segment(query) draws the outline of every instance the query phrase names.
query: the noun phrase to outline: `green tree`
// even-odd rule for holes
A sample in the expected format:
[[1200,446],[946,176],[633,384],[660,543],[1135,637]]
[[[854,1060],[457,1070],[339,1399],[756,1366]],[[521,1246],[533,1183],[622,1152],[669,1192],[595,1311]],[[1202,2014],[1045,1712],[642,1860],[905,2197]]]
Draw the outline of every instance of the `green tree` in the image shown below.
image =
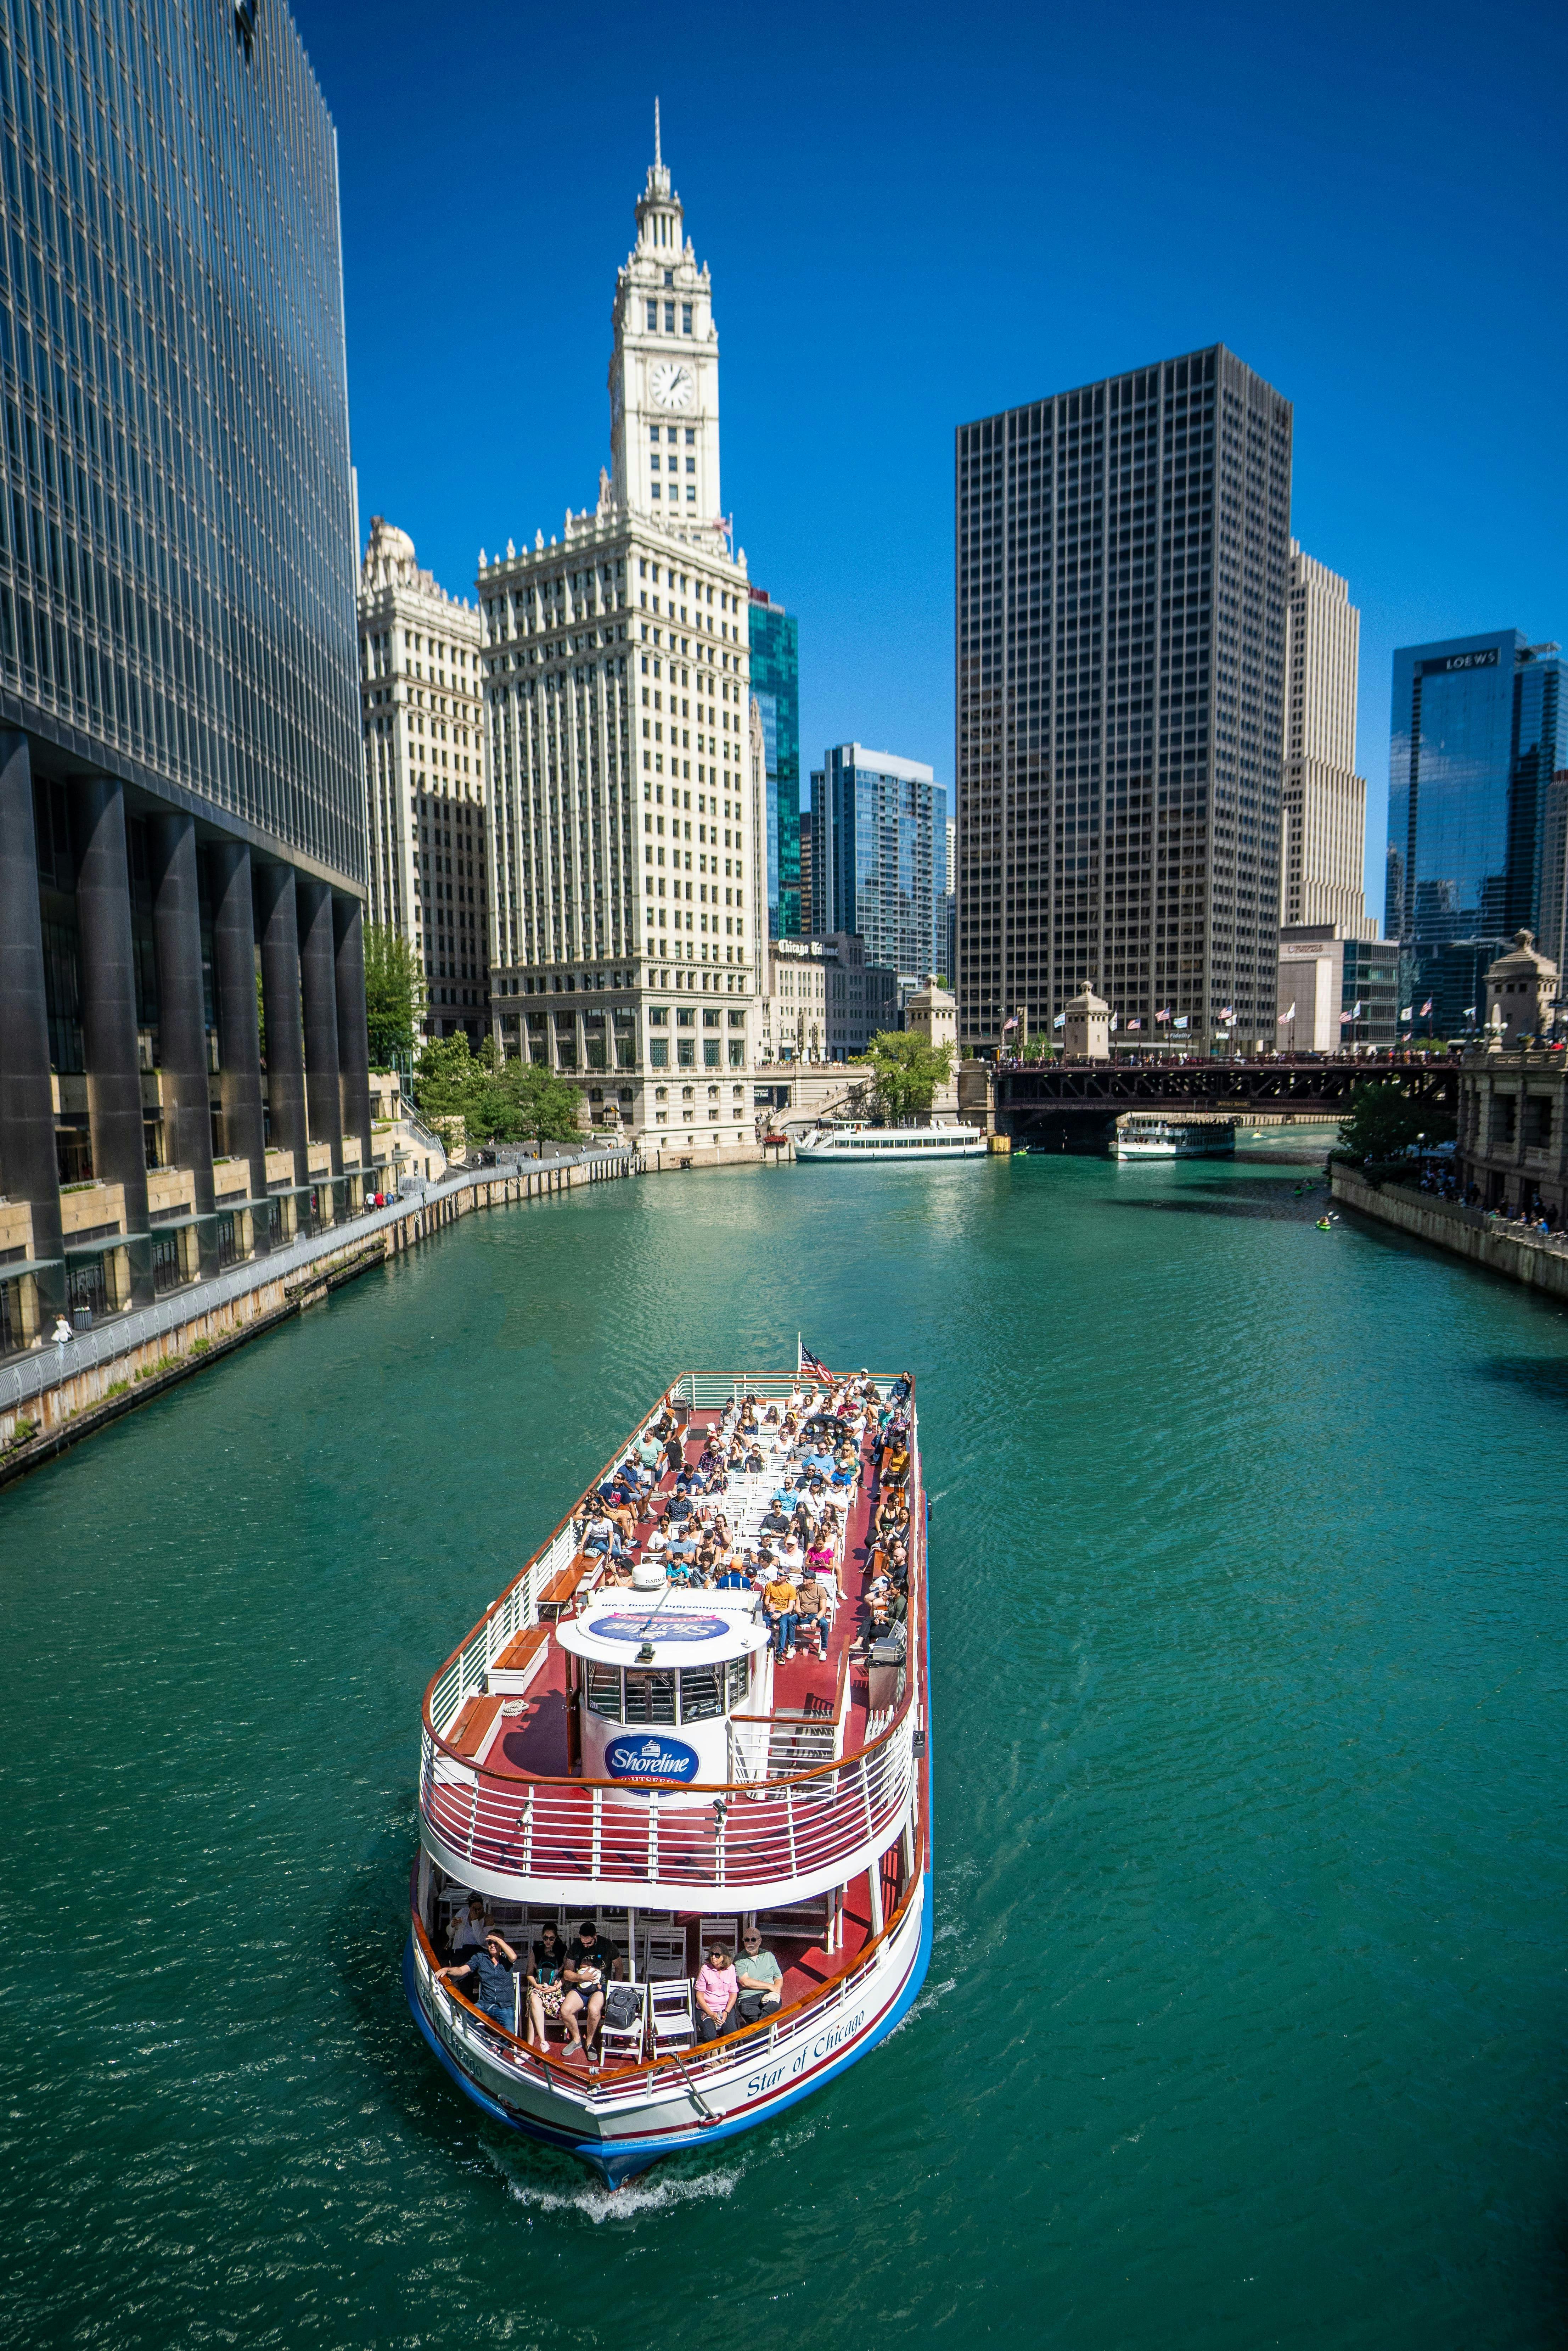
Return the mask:
[[364,958],[370,1057],[372,1067],[387,1067],[413,1050],[417,1021],[424,1008],[425,991],[422,961],[409,942],[392,927],[374,924],[364,926]]
[[949,1043],[935,1049],[918,1030],[880,1032],[870,1040],[864,1058],[871,1067],[873,1091],[879,1113],[888,1123],[894,1124],[929,1112],[936,1091],[951,1077],[953,1049]]
[[1429,1144],[1452,1138],[1454,1120],[1437,1104],[1411,1101],[1397,1084],[1387,1082],[1362,1082],[1353,1088],[1348,1114],[1338,1128],[1340,1144],[1355,1157],[1373,1161],[1393,1157],[1423,1134]]
[[472,1054],[465,1033],[460,1031],[449,1039],[429,1040],[415,1065],[414,1095],[421,1116],[447,1144],[455,1144],[459,1119],[466,1144],[570,1139],[579,1133],[580,1091],[546,1068],[497,1055],[492,1040],[486,1039],[477,1057]]

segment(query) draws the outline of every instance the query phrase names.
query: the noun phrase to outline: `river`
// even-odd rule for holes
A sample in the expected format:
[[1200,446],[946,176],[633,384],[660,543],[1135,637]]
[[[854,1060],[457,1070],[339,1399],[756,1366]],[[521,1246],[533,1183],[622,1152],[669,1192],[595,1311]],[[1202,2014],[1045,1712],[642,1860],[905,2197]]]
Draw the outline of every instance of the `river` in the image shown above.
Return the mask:
[[[904,1170],[756,1169],[604,1186],[552,1204],[476,1216],[0,1497],[0,1651],[5,1657],[0,2325],[10,2342],[120,2346],[498,2345],[632,2351],[679,2338],[778,2351],[806,2339],[1002,2341],[1075,2351],[1537,2346],[1561,2341],[1564,2291],[1564,1724],[1568,1573],[1562,1495],[1568,1343],[1563,1310],[1379,1230],[1319,1230],[1287,1145],[1251,1144],[1234,1162],[1129,1168],[1070,1158]],[[890,2043],[772,2128],[655,2171],[617,2196],[477,2116],[415,2034],[399,1985],[421,1688],[431,1673],[676,1367],[792,1361],[797,1329],[826,1360],[916,1369],[932,1525],[937,1940],[925,1993]]]

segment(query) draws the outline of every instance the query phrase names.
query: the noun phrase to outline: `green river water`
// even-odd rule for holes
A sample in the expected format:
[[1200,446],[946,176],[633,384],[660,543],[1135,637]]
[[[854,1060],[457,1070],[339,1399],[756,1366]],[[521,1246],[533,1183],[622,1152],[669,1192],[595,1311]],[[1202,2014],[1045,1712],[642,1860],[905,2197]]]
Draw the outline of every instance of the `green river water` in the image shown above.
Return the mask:
[[[0,2337],[22,2345],[786,2346],[814,2339],[1205,2351],[1218,2346],[1476,2351],[1561,2342],[1564,2311],[1564,1697],[1568,1618],[1563,1496],[1568,1336],[1563,1311],[1378,1230],[1316,1231],[1294,1169],[1265,1144],[1224,1163],[1135,1169],[1068,1159],[898,1171],[766,1169],[603,1186],[565,1201],[477,1217],[0,1496],[0,1650],[6,1677],[0,1935]],[[779,2123],[607,2195],[570,2164],[485,2122],[436,2065],[408,2018],[399,1980],[423,1685],[676,1367],[791,1361],[797,1328],[826,1359],[916,1369],[932,1525],[937,1942],[923,1999],[888,2044]]]

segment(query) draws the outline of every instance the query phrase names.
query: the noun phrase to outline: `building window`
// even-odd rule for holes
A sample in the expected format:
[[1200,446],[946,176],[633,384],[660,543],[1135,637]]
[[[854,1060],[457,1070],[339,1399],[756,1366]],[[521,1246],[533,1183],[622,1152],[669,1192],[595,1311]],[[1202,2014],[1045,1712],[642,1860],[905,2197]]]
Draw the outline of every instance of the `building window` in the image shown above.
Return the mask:
[[667,301],[664,306],[664,331],[674,334],[675,329],[675,304],[672,301]]
[[649,299],[646,304],[646,320],[648,332],[656,332],[658,324],[658,306],[656,300]]
[[693,332],[693,307],[689,302],[682,305],[682,332],[690,336]]

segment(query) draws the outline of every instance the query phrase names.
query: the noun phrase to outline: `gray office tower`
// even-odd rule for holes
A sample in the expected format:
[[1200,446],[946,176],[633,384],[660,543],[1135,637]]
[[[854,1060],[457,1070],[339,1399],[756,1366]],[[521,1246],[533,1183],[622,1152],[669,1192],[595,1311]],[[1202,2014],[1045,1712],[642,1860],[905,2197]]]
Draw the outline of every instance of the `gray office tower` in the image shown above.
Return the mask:
[[62,1308],[78,1322],[137,1305],[358,1202],[371,1160],[361,923],[365,802],[358,738],[354,542],[333,125],[285,7],[148,0],[137,11],[0,2],[0,1353],[46,1338]]
[[1385,908],[1385,936],[1400,944],[1400,996],[1421,1033],[1454,1037],[1485,1019],[1484,972],[1521,928],[1535,929],[1560,967],[1564,946],[1568,699],[1563,693],[1563,662],[1555,643],[1531,646],[1518,631],[1503,630],[1397,650],[1394,653]]
[[1200,1052],[1274,1043],[1285,644],[1290,587],[1291,404],[1221,346],[1064,392],[958,428],[956,438],[957,989],[965,1049],[996,1049],[1013,1016],[1044,1033],[1087,983],[1109,998],[1122,1044],[1176,1037]]

